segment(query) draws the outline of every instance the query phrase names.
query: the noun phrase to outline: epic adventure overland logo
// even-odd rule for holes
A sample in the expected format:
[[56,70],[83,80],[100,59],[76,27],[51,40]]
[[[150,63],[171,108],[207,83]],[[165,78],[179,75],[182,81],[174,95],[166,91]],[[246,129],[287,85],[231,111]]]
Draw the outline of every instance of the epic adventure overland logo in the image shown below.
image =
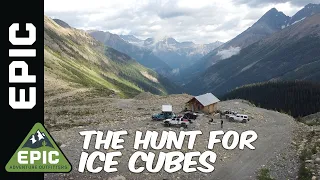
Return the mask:
[[70,172],[72,167],[61,151],[55,143],[41,123],[36,123],[21,144],[6,166],[6,171],[11,172]]

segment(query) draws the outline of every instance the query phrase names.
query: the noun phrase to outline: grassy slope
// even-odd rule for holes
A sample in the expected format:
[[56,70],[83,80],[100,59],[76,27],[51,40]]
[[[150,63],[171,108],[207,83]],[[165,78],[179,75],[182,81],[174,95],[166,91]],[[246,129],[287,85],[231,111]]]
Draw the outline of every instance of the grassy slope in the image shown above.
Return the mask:
[[[144,67],[128,56],[111,48],[107,48],[83,31],[71,28],[63,28],[47,17],[45,17],[45,77],[45,86],[47,91],[58,91],[58,89],[91,88],[98,91],[100,95],[108,95],[112,93],[116,93],[122,97],[131,97],[143,91],[148,91],[155,94],[167,94],[174,90],[175,87],[171,88],[171,84],[162,80],[155,72]],[[167,84],[170,88],[166,89]]]

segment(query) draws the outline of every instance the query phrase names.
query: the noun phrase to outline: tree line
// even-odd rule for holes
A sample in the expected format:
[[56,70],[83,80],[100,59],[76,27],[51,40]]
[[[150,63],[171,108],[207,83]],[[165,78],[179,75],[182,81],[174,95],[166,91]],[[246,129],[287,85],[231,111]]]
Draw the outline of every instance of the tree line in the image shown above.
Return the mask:
[[222,97],[223,100],[234,99],[244,99],[249,101],[257,106],[267,109],[271,109],[276,110],[280,112],[284,112],[293,116],[294,117],[301,117],[309,115],[320,111],[320,85],[319,83],[304,81],[269,81],[271,82],[257,83],[243,86],[235,89],[231,91]]

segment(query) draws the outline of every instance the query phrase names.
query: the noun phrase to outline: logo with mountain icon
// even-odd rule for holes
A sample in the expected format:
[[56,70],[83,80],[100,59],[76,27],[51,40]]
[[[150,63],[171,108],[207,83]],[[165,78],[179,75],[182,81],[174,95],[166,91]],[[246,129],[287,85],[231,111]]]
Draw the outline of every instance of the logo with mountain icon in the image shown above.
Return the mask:
[[29,140],[22,146],[24,147],[28,147],[33,149],[38,148],[40,148],[42,146],[48,146],[54,148],[46,136],[44,132],[42,132],[39,130],[37,130],[35,134],[32,134],[29,138]]
[[36,123],[30,131],[19,147],[11,158],[7,164],[5,168],[7,172],[60,172],[58,173],[65,172],[70,172],[72,168],[69,162],[41,123]]

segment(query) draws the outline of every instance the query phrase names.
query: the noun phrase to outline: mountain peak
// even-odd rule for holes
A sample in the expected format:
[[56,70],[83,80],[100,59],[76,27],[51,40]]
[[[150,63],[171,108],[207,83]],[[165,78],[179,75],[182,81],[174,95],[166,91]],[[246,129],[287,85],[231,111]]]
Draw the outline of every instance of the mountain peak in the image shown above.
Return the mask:
[[144,40],[144,46],[149,46],[154,44],[155,42],[154,38],[148,38]]
[[169,36],[165,36],[162,40],[162,41],[175,42],[177,43],[177,41],[173,38]]
[[261,20],[262,18],[262,20],[267,18],[271,18],[279,16],[283,16],[287,17],[289,16],[286,16],[283,12],[279,11],[275,8],[273,8],[271,9],[264,14],[260,19]]
[[159,44],[164,45],[176,45],[180,43],[178,42],[173,38],[168,36],[164,36],[163,38],[155,42],[159,45]]
[[171,38],[174,39],[170,36],[166,35],[161,39],[169,39]]
[[289,23],[287,24],[290,25],[294,24],[303,20],[307,17],[309,17],[315,14],[319,14],[320,12],[320,4],[313,4],[311,3],[307,5],[299,11],[291,18]]
[[284,25],[290,20],[290,17],[286,15],[282,12],[277,10],[276,8],[272,8],[261,17],[253,26],[253,27],[255,26],[257,28],[267,28],[271,30],[272,31],[277,30],[281,30]]
[[59,19],[53,19],[53,21],[54,21],[59,25],[64,28],[72,28],[69,24]]
[[310,3],[306,5],[305,8],[316,7],[316,6],[320,6],[320,4],[319,4]]
[[120,37],[126,41],[133,43],[138,43],[144,41],[140,39],[133,35],[119,35]]
[[123,37],[133,39],[139,39],[133,35],[120,35],[118,36]]
[[283,14],[283,13],[279,11],[275,8],[272,8],[264,14],[260,19],[264,17],[276,16],[278,14]]
[[206,44],[209,45],[214,45],[219,46],[225,43],[221,42],[222,41],[216,41],[214,42]]
[[272,8],[266,13],[279,12],[276,8]]

